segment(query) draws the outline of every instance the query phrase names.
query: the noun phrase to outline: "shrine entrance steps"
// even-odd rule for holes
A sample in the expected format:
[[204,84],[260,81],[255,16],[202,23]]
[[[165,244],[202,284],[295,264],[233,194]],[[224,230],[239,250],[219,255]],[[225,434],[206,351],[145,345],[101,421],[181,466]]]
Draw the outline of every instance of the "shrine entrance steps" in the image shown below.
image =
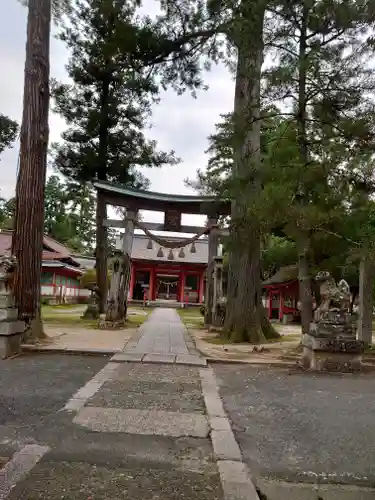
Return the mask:
[[174,364],[202,366],[207,366],[207,361],[199,353],[195,348],[194,344],[191,339],[185,326],[182,322],[176,310],[168,308],[158,308],[152,312],[146,322],[140,326],[137,332],[127,344],[122,353],[115,354],[110,361],[119,362],[132,362]]

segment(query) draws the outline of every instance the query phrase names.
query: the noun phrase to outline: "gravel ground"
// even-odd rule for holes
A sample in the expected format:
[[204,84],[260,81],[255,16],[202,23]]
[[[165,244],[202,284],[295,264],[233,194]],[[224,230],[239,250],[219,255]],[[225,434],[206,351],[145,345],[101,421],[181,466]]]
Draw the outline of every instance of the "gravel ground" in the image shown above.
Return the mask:
[[[127,499],[140,500],[154,500],[158,499],[177,500],[209,500],[221,498],[221,492],[215,475],[191,473],[162,468],[140,468],[139,463],[134,463],[125,468],[119,467],[115,469],[104,466],[98,466],[85,463],[73,463],[59,462],[58,464],[45,462],[35,467],[27,480],[12,491],[9,500],[89,500],[123,500]],[[162,494],[159,488],[163,485]]]
[[[69,398],[86,383],[108,362],[108,358],[52,355],[43,354],[39,356],[26,356],[0,363],[0,456],[7,458],[27,444],[46,445],[51,449],[32,470],[27,477],[12,490],[8,500],[121,500],[125,499],[202,500],[223,500],[217,467],[212,455],[212,447],[209,438],[174,437],[151,435],[136,435],[112,432],[93,432],[73,423],[74,414],[61,410]],[[198,369],[173,366],[129,364],[119,366],[117,380],[106,384],[114,384],[116,396],[128,400],[128,395],[134,395],[134,402],[142,406],[142,390],[146,391],[147,401],[155,407],[161,399],[178,408],[179,399],[188,401],[180,405],[180,411],[184,411],[190,403],[190,412],[201,413],[201,408],[198,393]],[[102,393],[98,393],[104,408],[116,403],[105,385]]]
[[322,374],[314,375],[271,368],[259,368],[235,365],[216,365],[215,370],[223,399],[245,459],[256,477],[301,482],[375,486],[375,416],[374,375],[336,375]]
[[102,387],[88,403],[88,406],[130,409],[158,410],[180,412],[192,412],[205,413],[204,400],[202,396],[200,386],[196,386],[192,384],[148,382],[132,381],[123,382],[115,381],[111,381],[105,383]]

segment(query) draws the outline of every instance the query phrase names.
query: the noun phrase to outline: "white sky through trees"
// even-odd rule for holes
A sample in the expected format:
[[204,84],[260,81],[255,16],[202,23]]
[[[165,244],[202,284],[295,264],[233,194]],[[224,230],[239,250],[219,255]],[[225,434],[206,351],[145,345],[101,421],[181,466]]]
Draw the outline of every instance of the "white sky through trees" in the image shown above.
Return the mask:
[[[149,131],[150,138],[157,140],[161,149],[165,151],[173,149],[182,160],[180,165],[158,169],[147,169],[146,174],[151,181],[151,189],[160,192],[193,194],[193,192],[184,186],[183,180],[187,177],[193,178],[197,169],[205,166],[207,160],[204,152],[208,145],[207,136],[214,132],[214,124],[220,120],[220,114],[233,110],[234,83],[225,66],[213,67],[211,72],[206,75],[206,82],[210,87],[208,91],[199,93],[197,99],[193,99],[188,93],[180,97],[171,91],[163,94],[161,103],[155,106],[152,122],[152,127]],[[27,9],[14,0],[2,1],[2,14],[0,18],[0,61],[2,72],[0,79],[0,111],[20,123],[22,112],[23,80],[25,50]],[[3,196],[8,197],[14,194],[16,178],[18,151],[18,144],[11,150],[5,151],[0,160],[0,189]],[[51,44],[51,77],[63,81],[67,79],[64,67],[69,55],[62,42],[52,39]],[[51,114],[50,121],[50,141],[58,141],[65,124],[58,116]],[[145,0],[145,11],[154,10],[155,0]],[[192,224],[197,223],[193,218],[188,222]]]

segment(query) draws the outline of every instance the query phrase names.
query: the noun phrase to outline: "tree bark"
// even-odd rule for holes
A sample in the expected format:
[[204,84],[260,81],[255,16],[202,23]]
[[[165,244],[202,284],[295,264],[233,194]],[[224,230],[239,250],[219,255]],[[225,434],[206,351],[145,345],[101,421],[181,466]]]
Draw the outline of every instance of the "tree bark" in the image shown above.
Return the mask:
[[[307,0],[304,1],[301,23],[301,29],[299,47],[299,60],[298,101],[297,120],[300,167],[302,169],[308,168],[309,155],[307,137],[307,98],[306,94],[307,76],[307,40],[308,20],[309,6]],[[306,235],[306,229],[297,227],[298,239],[302,240],[299,246],[299,288],[301,307],[301,319],[302,333],[308,333],[312,319],[312,298],[311,279],[309,273],[308,253],[310,240]],[[301,186],[298,194],[302,211],[307,201],[308,193],[304,192],[303,186]]]
[[204,321],[206,326],[212,325],[213,315],[213,287],[214,285],[213,280],[214,260],[217,255],[217,253],[219,238],[217,227],[217,218],[209,218],[209,227],[212,227],[208,237],[208,264],[206,272],[206,279],[205,302],[205,317]]
[[22,125],[20,137],[20,162],[16,188],[16,205],[15,222],[12,249],[18,261],[14,290],[15,298],[19,313],[19,318],[26,322],[25,339],[31,341],[44,337],[41,315],[41,279],[44,221],[44,204],[47,161],[47,152],[49,136],[48,116],[49,110],[49,77],[50,67],[49,58],[51,19],[51,0],[29,0],[28,7],[27,34]]
[[310,329],[310,324],[313,318],[312,309],[312,301],[311,282],[311,278],[309,274],[309,265],[307,251],[307,247],[303,247],[299,255],[298,264],[299,293],[300,302],[301,306],[301,326],[302,334],[308,334]]
[[106,321],[117,322],[126,320],[128,287],[129,286],[131,267],[131,255],[134,233],[134,219],[137,213],[129,211],[127,215],[125,230],[122,242],[122,257],[115,260],[116,265],[112,273],[110,290],[108,297],[106,315]]
[[[108,291],[107,274],[107,228],[103,226],[107,215],[106,202],[100,191],[98,191],[97,198],[96,223],[96,268],[97,284],[99,291],[99,309],[101,314],[105,312]],[[98,179],[101,181],[107,181],[108,143],[108,122],[109,90],[109,81],[104,80],[102,86],[100,100],[100,114],[98,154],[99,167],[98,170]]]
[[100,314],[104,313],[106,304],[108,287],[107,278],[107,230],[104,226],[104,221],[107,217],[107,213],[106,202],[99,190],[97,196],[96,219],[96,281],[98,289],[98,303]]
[[361,258],[360,269],[359,296],[359,309],[358,332],[358,339],[363,341],[366,347],[372,344],[372,329],[373,307],[373,290],[375,274],[375,266],[371,259],[367,256]]
[[238,56],[234,110],[235,130],[235,156],[232,177],[236,187],[236,200],[232,205],[231,247],[229,254],[228,279],[228,293],[224,331],[234,342],[248,341],[255,343],[263,342],[272,330],[265,316],[261,301],[260,238],[260,228],[255,214],[251,214],[251,204],[261,185],[259,178],[260,157],[260,91],[261,69],[263,61],[263,26],[266,2],[262,0],[254,0],[244,5],[242,28],[234,36],[234,41],[238,49]]

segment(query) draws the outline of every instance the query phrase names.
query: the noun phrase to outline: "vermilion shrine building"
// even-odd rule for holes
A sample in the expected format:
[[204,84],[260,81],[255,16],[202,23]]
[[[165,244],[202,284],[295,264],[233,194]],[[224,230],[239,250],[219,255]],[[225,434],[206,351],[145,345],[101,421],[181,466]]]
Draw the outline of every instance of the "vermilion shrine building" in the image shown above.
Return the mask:
[[269,320],[277,320],[284,323],[295,321],[300,319],[300,312],[298,306],[299,297],[298,268],[296,265],[291,265],[280,268],[272,277],[262,283],[263,289],[263,304],[268,314]]
[[[170,251],[158,245],[143,234],[134,234],[131,255],[131,273],[128,299],[133,301],[146,299],[150,301],[167,301],[193,304],[204,302],[205,273],[208,262],[208,238],[204,237],[184,248],[183,253],[178,249]],[[174,240],[170,236],[168,240]]]
[[[71,251],[64,245],[58,242],[45,234],[43,239],[41,287],[41,293],[43,298],[55,300],[77,301],[81,299],[85,299],[90,295],[90,291],[82,289],[79,279],[84,272],[82,264]],[[10,251],[12,247],[12,239],[13,231],[9,230],[2,230],[0,233],[0,256],[4,255]]]

